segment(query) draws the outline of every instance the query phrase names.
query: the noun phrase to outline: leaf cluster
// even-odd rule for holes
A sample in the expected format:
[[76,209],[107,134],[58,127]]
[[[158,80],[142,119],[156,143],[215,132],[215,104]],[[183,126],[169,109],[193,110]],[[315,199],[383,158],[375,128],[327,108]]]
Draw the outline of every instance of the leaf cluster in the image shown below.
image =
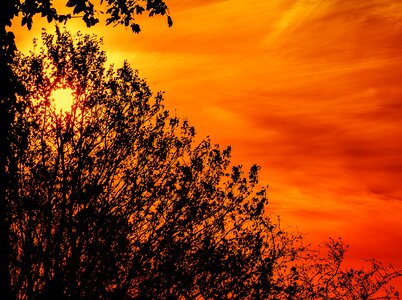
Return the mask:
[[122,25],[126,27],[130,27],[132,31],[136,33],[140,32],[140,25],[136,22],[135,17],[147,12],[150,17],[157,15],[166,16],[168,25],[172,26],[172,19],[169,13],[168,8],[163,0],[102,0],[98,1],[88,0],[68,0],[65,6],[72,10],[68,13],[60,13],[55,5],[55,1],[51,0],[12,0],[7,6],[11,15],[6,19],[10,22],[7,26],[11,26],[11,21],[14,16],[22,15],[21,25],[31,29],[33,22],[33,17],[36,15],[46,18],[49,23],[53,21],[61,22],[65,22],[72,18],[81,18],[85,23],[89,27],[93,26],[99,22],[102,14],[106,15],[106,24]]

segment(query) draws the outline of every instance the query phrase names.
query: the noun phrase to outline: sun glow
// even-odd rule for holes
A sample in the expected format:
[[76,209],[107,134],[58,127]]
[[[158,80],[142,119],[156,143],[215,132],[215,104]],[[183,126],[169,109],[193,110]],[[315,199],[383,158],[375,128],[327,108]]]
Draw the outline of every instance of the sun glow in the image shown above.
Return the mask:
[[70,111],[74,101],[73,92],[70,88],[58,88],[60,89],[56,89],[52,92],[51,97],[53,99],[56,111],[60,111],[65,112]]

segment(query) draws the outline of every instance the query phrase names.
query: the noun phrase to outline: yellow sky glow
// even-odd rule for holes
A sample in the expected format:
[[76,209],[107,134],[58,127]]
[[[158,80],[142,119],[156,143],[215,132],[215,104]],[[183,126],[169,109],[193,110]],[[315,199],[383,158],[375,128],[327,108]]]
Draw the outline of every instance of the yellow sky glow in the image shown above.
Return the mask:
[[74,101],[74,98],[72,94],[72,90],[69,88],[58,88],[60,89],[56,89],[52,92],[51,97],[54,102],[56,112],[62,111],[63,112],[70,112]]

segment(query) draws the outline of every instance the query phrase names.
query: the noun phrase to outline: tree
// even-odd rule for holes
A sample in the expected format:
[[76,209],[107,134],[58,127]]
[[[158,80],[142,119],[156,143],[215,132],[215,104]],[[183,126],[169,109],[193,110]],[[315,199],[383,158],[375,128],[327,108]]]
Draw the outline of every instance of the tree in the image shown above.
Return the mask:
[[168,12],[168,8],[163,0],[142,0],[138,1],[100,0],[98,6],[94,5],[92,0],[68,0],[66,6],[72,9],[70,14],[60,14],[54,6],[54,0],[1,0],[0,5],[0,76],[1,80],[0,91],[0,262],[0,288],[4,299],[12,299],[9,270],[7,269],[9,265],[11,256],[10,241],[10,217],[9,206],[15,204],[6,202],[6,196],[11,201],[15,201],[6,193],[13,193],[18,184],[13,173],[15,169],[15,155],[10,147],[13,138],[11,134],[14,115],[18,109],[16,105],[16,95],[20,93],[19,85],[10,67],[14,58],[16,47],[13,33],[10,28],[15,17],[22,16],[22,25],[30,29],[35,15],[39,15],[46,18],[48,22],[65,22],[73,17],[82,18],[86,25],[90,27],[98,23],[100,15],[105,14],[106,23],[115,25],[119,24],[131,28],[133,32],[139,33],[140,27],[135,20],[135,16],[147,12],[149,16],[160,15],[167,15],[168,25],[172,26],[172,20]]
[[[57,31],[56,36],[43,33],[44,49],[28,56],[18,55],[14,60],[13,71],[21,85],[21,93],[16,98],[16,112],[13,119],[11,151],[16,154],[15,172],[19,187],[5,199],[10,203],[11,253],[10,264],[12,293],[18,298],[129,299],[371,299],[375,295],[386,297],[397,296],[386,284],[402,273],[372,260],[369,270],[342,270],[341,265],[346,248],[342,242],[330,240],[324,247],[329,253],[324,257],[303,244],[302,236],[285,231],[267,213],[266,188],[258,188],[258,167],[253,165],[248,173],[230,163],[230,148],[222,149],[207,139],[196,142],[195,131],[188,122],[171,115],[164,107],[162,93],[153,95],[147,85],[127,63],[115,70],[113,66],[105,68],[106,57],[95,37],[81,34],[74,38],[68,33]],[[52,106],[52,91],[59,88],[71,88],[75,101],[70,112],[61,113]]]

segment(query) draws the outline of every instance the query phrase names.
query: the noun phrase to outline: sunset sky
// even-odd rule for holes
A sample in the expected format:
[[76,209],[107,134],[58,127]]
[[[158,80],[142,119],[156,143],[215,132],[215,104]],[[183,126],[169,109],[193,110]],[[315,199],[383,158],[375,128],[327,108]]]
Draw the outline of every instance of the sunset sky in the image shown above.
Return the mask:
[[[341,236],[350,246],[349,261],[373,257],[402,268],[402,1],[390,0],[251,0],[167,0],[174,23],[173,28],[168,28],[165,17],[140,18],[143,32],[136,36],[126,29],[101,26],[88,30],[77,19],[67,24],[67,28],[73,32],[80,30],[104,36],[104,47],[111,61],[118,65],[125,59],[145,77],[153,90],[165,90],[166,106],[179,116],[186,117],[196,128],[200,137],[209,135],[217,144],[233,146],[233,162],[249,166],[254,162],[262,166],[261,183],[270,185],[269,192],[271,212],[280,215],[282,223],[307,234],[307,239],[316,244],[328,238]],[[46,23],[37,22],[31,31],[14,26],[19,49],[25,51],[31,48],[33,37],[39,38],[41,29]],[[46,26],[54,31],[54,25]]]

